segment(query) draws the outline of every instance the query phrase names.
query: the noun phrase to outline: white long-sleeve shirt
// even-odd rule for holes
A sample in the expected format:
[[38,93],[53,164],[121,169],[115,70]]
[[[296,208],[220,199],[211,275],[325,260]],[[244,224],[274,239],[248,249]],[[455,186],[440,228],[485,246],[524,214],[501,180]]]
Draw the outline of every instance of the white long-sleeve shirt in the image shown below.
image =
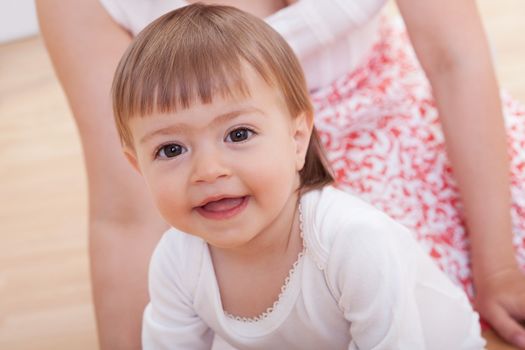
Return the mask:
[[[378,22],[378,13],[387,0],[331,0],[327,1],[309,0],[301,0],[267,17],[266,21],[283,36],[293,49],[300,61],[304,70],[309,89],[313,90],[325,86],[346,73],[350,72],[360,64],[369,52],[377,36]],[[116,22],[125,28],[134,36],[152,21],[171,10],[187,5],[187,1],[181,0],[99,0],[106,10]]]
[[290,273],[289,281],[274,307],[264,318],[250,322],[234,319],[223,311],[220,294],[207,244],[199,238],[171,229],[163,236],[152,258],[150,272],[150,303],[145,310],[143,324],[143,349],[210,349],[215,333],[234,347],[240,349],[398,349],[408,350],[437,349],[483,349],[484,341],[480,335],[478,316],[472,309],[464,293],[447,278],[421,249],[408,230],[368,204],[348,194],[329,186],[321,190],[311,191],[302,196],[304,253]]

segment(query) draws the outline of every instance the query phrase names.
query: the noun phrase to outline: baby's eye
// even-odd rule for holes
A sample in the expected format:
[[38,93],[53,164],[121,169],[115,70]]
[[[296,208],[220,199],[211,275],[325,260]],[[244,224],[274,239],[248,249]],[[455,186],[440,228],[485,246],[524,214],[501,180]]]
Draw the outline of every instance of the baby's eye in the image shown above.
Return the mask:
[[172,158],[176,157],[185,152],[185,148],[182,146],[178,144],[167,144],[158,149],[156,153],[156,158],[166,159],[167,158]]
[[243,127],[244,128],[238,128],[232,131],[227,135],[226,140],[226,141],[231,142],[241,142],[246,140],[251,137],[254,133],[253,131],[247,128]]

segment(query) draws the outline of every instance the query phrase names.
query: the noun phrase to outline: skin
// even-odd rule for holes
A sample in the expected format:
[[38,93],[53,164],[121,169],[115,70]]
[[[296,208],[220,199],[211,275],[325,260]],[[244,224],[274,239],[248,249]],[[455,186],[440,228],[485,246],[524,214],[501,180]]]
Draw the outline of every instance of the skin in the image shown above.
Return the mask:
[[[113,124],[109,90],[114,68],[131,39],[130,35],[111,19],[97,1],[70,0],[66,2],[55,0],[37,0],[36,4],[43,36],[58,76],[66,94],[81,136],[88,178],[89,200],[89,238],[93,292],[99,338],[102,349],[140,349],[141,314],[148,299],[146,286],[147,264],[152,251],[161,234],[168,226],[157,212],[140,176],[129,166],[121,153],[117,134]],[[471,246],[474,280],[477,293],[475,305],[482,316],[490,322],[505,340],[525,348],[518,340],[519,335],[525,338],[525,330],[515,321],[525,319],[525,278],[518,268],[511,243],[510,203],[507,155],[505,151],[505,137],[497,85],[484,32],[474,1],[440,1],[396,0],[401,12],[417,55],[432,85],[444,130],[448,151],[464,203]],[[264,18],[286,4],[281,1],[231,1],[206,1],[234,5]]]
[[166,114],[155,114],[145,117],[133,117],[129,123],[135,147],[126,149],[126,154],[132,164],[144,177],[159,210],[170,225],[205,240],[209,246],[218,280],[223,305],[229,313],[252,318],[267,310],[278,297],[282,284],[303,246],[296,215],[300,180],[299,173],[303,166],[312,128],[312,119],[304,114],[291,118],[281,96],[251,69],[247,69],[244,75],[249,91],[256,92],[247,97],[223,98],[216,96],[211,104],[198,103],[186,109]]
[[[110,89],[113,73],[120,58],[131,39],[128,33],[111,20],[97,1],[86,1],[75,0],[66,2],[56,1],[40,1],[36,3],[42,33],[58,77],[64,89],[78,128],[83,148],[87,174],[89,197],[89,251],[92,289],[100,349],[140,349],[141,316],[148,299],[147,286],[147,265],[152,252],[163,231],[168,227],[155,209],[142,180],[131,168],[120,150],[121,146],[112,119]],[[85,73],[89,66],[89,74]]]

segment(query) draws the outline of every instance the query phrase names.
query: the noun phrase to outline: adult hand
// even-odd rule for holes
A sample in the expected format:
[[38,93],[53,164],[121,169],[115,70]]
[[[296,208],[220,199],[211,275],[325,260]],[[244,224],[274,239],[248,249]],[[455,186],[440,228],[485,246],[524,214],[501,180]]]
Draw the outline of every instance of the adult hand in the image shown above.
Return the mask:
[[476,281],[476,296],[474,302],[475,307],[482,317],[490,323],[498,334],[508,342],[516,346],[521,349],[525,349],[525,329],[519,322],[525,320],[525,276],[517,266],[502,270]]

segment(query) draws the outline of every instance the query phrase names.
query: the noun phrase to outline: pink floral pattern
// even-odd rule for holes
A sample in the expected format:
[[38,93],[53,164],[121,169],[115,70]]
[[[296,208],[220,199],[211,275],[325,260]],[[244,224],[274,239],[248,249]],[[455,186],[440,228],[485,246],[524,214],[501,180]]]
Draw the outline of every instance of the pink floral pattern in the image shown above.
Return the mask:
[[[444,140],[435,105],[428,82],[413,52],[403,27],[385,21],[382,25],[380,38],[371,52],[366,64],[336,81],[330,86],[315,92],[312,96],[316,110],[316,124],[334,169],[340,187],[365,199],[411,229],[420,243],[446,273],[472,297],[473,289],[468,256],[468,242],[465,231],[463,214],[457,186],[445,150]],[[506,126],[508,130],[508,149],[511,156],[512,208],[514,239],[519,263],[525,268],[525,108],[507,95],[502,94]]]

